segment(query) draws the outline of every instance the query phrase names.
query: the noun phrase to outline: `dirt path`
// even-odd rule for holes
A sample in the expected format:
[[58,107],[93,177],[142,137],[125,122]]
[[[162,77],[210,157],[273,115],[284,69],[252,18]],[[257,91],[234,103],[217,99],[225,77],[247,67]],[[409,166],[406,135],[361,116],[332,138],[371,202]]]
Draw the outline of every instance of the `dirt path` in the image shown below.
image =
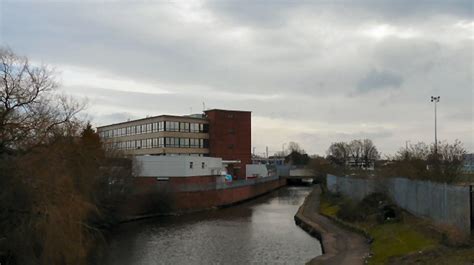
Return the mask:
[[370,250],[369,245],[364,237],[356,233],[344,229],[335,224],[329,219],[319,214],[320,195],[321,191],[318,185],[307,197],[295,216],[296,223],[309,233],[319,238],[322,244],[324,254],[311,260],[308,264],[313,265],[319,264],[330,265],[362,265]]

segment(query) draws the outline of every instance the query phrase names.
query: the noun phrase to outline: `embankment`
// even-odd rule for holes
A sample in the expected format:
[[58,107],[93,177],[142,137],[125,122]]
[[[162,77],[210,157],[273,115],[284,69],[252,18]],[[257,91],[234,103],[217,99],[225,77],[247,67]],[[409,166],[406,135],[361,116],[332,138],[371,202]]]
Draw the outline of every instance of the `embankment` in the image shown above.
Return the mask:
[[286,185],[286,179],[277,177],[272,177],[253,179],[240,180],[229,182],[202,182],[202,176],[199,183],[190,183],[188,179],[186,183],[180,183],[171,181],[165,182],[156,181],[152,178],[148,178],[145,182],[142,180],[135,183],[136,187],[136,192],[123,207],[121,211],[124,221],[166,214],[177,214],[227,206],[248,200],[265,194]]
[[321,191],[318,185],[306,198],[303,204],[299,209],[294,218],[297,225],[321,241],[323,255],[313,258],[308,264],[314,265],[318,264],[333,265],[343,264],[346,265],[362,265],[370,250],[365,238],[359,234],[345,230],[335,224],[327,218],[319,214],[319,208],[320,200],[319,198]]

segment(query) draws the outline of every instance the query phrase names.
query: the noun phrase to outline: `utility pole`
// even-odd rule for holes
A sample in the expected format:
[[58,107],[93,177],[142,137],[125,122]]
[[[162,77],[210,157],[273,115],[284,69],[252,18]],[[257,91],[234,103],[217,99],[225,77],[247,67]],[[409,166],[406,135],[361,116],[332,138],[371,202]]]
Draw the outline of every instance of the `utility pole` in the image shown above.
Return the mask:
[[431,96],[431,102],[434,102],[434,109],[435,129],[435,153],[437,156],[437,103],[439,102],[440,98],[440,96]]

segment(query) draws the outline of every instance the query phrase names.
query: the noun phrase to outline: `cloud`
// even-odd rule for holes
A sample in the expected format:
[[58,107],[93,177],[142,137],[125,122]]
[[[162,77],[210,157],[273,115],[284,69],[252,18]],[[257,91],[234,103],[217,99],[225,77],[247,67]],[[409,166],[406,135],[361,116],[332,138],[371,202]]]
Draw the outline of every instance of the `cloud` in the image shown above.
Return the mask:
[[365,77],[358,82],[357,87],[357,91],[361,93],[367,93],[373,91],[387,89],[394,89],[398,88],[402,85],[403,81],[402,77],[396,74],[389,71],[379,71],[376,69],[372,69]]
[[88,96],[90,104],[89,114],[101,125],[129,117],[164,114],[184,114],[201,111],[203,102],[209,107],[252,110],[253,114],[253,146],[280,150],[282,142],[299,141],[309,153],[324,153],[330,142],[341,138],[366,136],[377,138],[383,152],[393,152],[407,139],[431,141],[432,119],[432,106],[429,101],[430,95],[441,95],[439,119],[453,115],[459,118],[440,120],[440,134],[447,139],[458,138],[466,142],[467,147],[473,149],[472,128],[468,121],[473,105],[472,93],[474,68],[472,28],[474,24],[472,1],[386,1],[364,0],[355,2],[341,1],[189,1],[165,2],[93,1],[3,1],[0,12],[0,42],[33,60],[55,66],[60,72],[64,91],[79,97]]

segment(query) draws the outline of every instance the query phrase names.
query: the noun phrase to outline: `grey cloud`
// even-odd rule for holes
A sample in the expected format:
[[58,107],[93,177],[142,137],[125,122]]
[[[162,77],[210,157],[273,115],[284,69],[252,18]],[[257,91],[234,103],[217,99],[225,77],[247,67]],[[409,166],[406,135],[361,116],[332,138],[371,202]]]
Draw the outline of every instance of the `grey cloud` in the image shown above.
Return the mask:
[[[472,72],[466,69],[473,69],[472,40],[459,41],[421,35],[415,38],[404,39],[393,37],[377,41],[357,34],[361,25],[392,24],[398,28],[411,27],[430,33],[445,23],[454,24],[461,20],[472,20],[472,1],[318,1],[256,1],[208,1],[203,7],[214,20],[210,25],[196,22],[185,23],[181,17],[169,10],[168,2],[126,3],[118,1],[96,3],[62,2],[6,2],[2,4],[1,19],[2,44],[11,46],[17,52],[48,64],[79,66],[87,69],[152,85],[166,84],[171,93],[163,95],[115,91],[113,87],[98,90],[95,86],[67,88],[90,96],[94,116],[105,122],[132,116],[140,117],[165,113],[182,114],[199,111],[204,100],[209,107],[244,109],[252,110],[255,116],[298,122],[307,126],[314,120],[328,127],[355,128],[354,124],[367,123],[394,128],[408,127],[412,131],[430,130],[431,105],[425,100],[434,92],[442,96],[442,107],[451,110],[470,110],[472,105]],[[348,129],[347,135],[319,135],[320,142],[339,137],[353,137],[361,132],[357,129]],[[280,95],[267,100],[242,95]],[[387,146],[392,143],[380,135],[367,135],[380,138]],[[456,127],[461,119],[448,121],[451,127]],[[114,110],[123,116],[108,117]],[[358,97],[346,97],[355,90]],[[463,138],[452,131],[450,137]],[[380,91],[376,98],[370,92]]]
[[399,23],[411,23],[433,15],[445,14],[466,19],[472,19],[474,12],[474,6],[471,0],[458,0],[450,1],[436,0],[432,1],[426,0],[417,1],[405,0],[366,0],[354,1],[342,0],[328,1],[324,0],[306,1],[281,1],[261,0],[251,1],[233,0],[228,1],[210,0],[205,5],[223,18],[238,24],[250,24],[254,26],[267,27],[278,27],[287,23],[287,18],[292,14],[296,16],[302,13],[311,13],[317,16],[326,16],[331,13],[339,13],[339,20],[348,21],[355,21],[368,18],[375,20],[380,20],[391,21]]
[[357,87],[357,91],[361,93],[365,93],[377,90],[389,89],[393,89],[398,88],[402,85],[403,81],[402,77],[396,74],[389,71],[373,69],[362,79],[358,82]]

